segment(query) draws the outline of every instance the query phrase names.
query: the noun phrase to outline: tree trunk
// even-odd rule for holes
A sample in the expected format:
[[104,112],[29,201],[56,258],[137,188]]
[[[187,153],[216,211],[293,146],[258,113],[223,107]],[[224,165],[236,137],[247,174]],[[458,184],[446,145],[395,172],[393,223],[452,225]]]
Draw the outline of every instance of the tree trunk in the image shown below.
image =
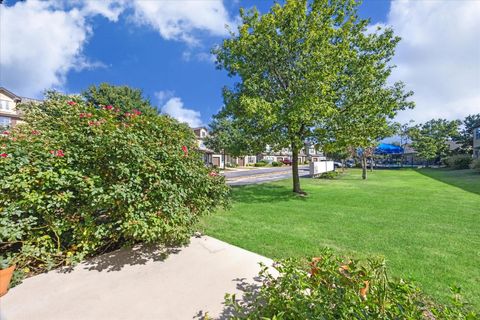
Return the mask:
[[345,171],[345,159],[343,159],[341,160],[342,166],[342,173],[346,172]]
[[294,144],[292,144],[292,167],[293,187],[293,192],[295,193],[304,195],[306,193],[301,190],[300,183],[298,167],[298,156],[299,152],[298,147]]
[[225,150],[222,150],[223,156],[223,169],[225,170],[226,166],[226,162],[225,164],[226,161],[225,156]]
[[374,160],[373,156],[371,157],[370,158],[371,162],[370,163],[370,171],[373,172]]
[[365,155],[363,153],[362,155],[361,163],[362,165],[362,179],[367,179],[367,159]]

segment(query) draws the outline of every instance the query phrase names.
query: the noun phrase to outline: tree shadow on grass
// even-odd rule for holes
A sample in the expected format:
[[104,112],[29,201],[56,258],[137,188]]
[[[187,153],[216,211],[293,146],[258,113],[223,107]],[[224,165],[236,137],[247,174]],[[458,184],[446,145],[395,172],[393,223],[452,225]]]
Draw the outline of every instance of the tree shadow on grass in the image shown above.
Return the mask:
[[423,168],[421,169],[417,169],[416,172],[428,177],[436,180],[464,190],[472,193],[480,195],[480,173],[468,169],[466,170],[455,170],[440,168],[432,169],[434,168]]
[[260,184],[256,185],[251,185],[237,186],[233,187],[235,191],[233,193],[233,201],[237,203],[259,203],[274,202],[297,201],[305,201],[308,199],[308,195],[306,196],[300,196],[292,192],[292,189],[289,187],[273,184]]
[[[122,270],[125,266],[140,265],[144,265],[148,262],[163,261],[171,254],[175,254],[180,251],[180,247],[175,247],[167,248],[157,245],[139,244],[129,248],[123,248],[100,255],[87,260],[81,263],[78,267],[91,271],[104,271],[109,272]],[[60,270],[60,272],[65,273],[73,271],[74,267],[65,267]]]

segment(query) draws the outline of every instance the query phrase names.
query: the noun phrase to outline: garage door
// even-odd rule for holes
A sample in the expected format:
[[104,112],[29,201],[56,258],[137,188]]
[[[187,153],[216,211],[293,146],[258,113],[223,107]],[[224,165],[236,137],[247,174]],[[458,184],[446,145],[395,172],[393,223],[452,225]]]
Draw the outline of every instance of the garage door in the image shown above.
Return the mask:
[[213,165],[219,167],[220,165],[220,158],[218,157],[213,157]]

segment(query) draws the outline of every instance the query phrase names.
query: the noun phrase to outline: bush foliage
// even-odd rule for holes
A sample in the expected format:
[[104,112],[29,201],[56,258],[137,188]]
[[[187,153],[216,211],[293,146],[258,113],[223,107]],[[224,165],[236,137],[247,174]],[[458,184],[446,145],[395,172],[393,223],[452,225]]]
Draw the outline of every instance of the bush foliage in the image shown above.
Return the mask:
[[387,274],[385,263],[382,259],[371,259],[364,263],[353,260],[345,260],[332,254],[331,250],[326,250],[318,257],[307,260],[289,259],[275,264],[275,272],[271,272],[265,265],[259,275],[261,286],[247,285],[242,300],[236,299],[235,295],[227,294],[225,302],[229,307],[226,312],[233,319],[343,319],[444,319],[477,319],[475,313],[462,301],[458,288],[454,288],[451,304],[445,305],[436,304],[424,296],[416,286],[406,281],[390,279]]
[[339,175],[340,174],[336,171],[328,171],[330,172],[325,172],[319,175],[318,178],[320,179],[324,179],[331,180],[336,179]]
[[480,159],[477,159],[473,160],[471,164],[471,168],[477,171],[478,172],[480,172]]
[[226,202],[228,190],[221,175],[204,166],[200,156],[195,150],[195,138],[188,126],[164,115],[145,115],[137,110],[122,112],[118,107],[87,104],[81,97],[70,97],[51,92],[43,104],[22,107],[26,123],[6,132],[1,137],[0,177],[2,181],[0,196],[0,258],[17,264],[17,269],[25,273],[37,273],[62,265],[73,263],[100,252],[139,242],[178,244],[188,241],[193,226],[199,216]]
[[447,166],[447,167],[458,170],[465,169],[469,169],[470,165],[472,162],[472,156],[468,154],[457,154],[459,155],[455,155],[445,158],[444,162]]
[[269,162],[265,160],[261,160],[257,162],[253,165],[256,167],[263,167],[268,165],[269,163]]
[[275,161],[274,161],[271,163],[272,167],[279,167],[283,165],[283,163]]

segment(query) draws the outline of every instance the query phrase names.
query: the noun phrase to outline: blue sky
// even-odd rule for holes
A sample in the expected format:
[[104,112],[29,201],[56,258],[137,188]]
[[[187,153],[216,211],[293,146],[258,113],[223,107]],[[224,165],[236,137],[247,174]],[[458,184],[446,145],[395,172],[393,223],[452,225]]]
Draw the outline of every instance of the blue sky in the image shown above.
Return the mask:
[[[240,7],[256,6],[261,12],[266,12],[274,1],[237,1],[195,0],[163,1],[87,0],[39,2],[35,1],[17,2],[8,0],[0,9],[2,33],[0,84],[20,95],[39,97],[44,89],[55,88],[68,93],[77,93],[90,85],[105,82],[118,85],[127,85],[142,89],[146,97],[161,110],[193,125],[207,124],[222,105],[221,88],[232,83],[225,72],[215,69],[209,50],[227,36],[223,23],[234,24]],[[372,24],[391,25],[405,38],[414,40],[398,48],[399,56],[396,61],[400,70],[392,76],[394,80],[404,80],[415,92],[419,92],[416,112],[400,116],[399,121],[414,118],[420,121],[435,117],[458,118],[480,109],[480,96],[472,91],[480,91],[480,46],[479,39],[468,32],[480,24],[464,15],[469,12],[480,21],[480,6],[473,1],[416,1],[406,1],[392,5],[386,0],[364,0],[359,12],[362,17],[371,18]],[[441,34],[437,28],[446,23],[459,29],[461,41],[453,34]],[[451,16],[450,21],[442,16],[443,11]],[[429,45],[418,45],[418,40],[424,41]],[[461,15],[462,22],[455,18],[455,14]],[[437,52],[441,43],[443,53]],[[25,27],[20,26],[19,21],[24,21]],[[414,70],[419,66],[418,75]]]

